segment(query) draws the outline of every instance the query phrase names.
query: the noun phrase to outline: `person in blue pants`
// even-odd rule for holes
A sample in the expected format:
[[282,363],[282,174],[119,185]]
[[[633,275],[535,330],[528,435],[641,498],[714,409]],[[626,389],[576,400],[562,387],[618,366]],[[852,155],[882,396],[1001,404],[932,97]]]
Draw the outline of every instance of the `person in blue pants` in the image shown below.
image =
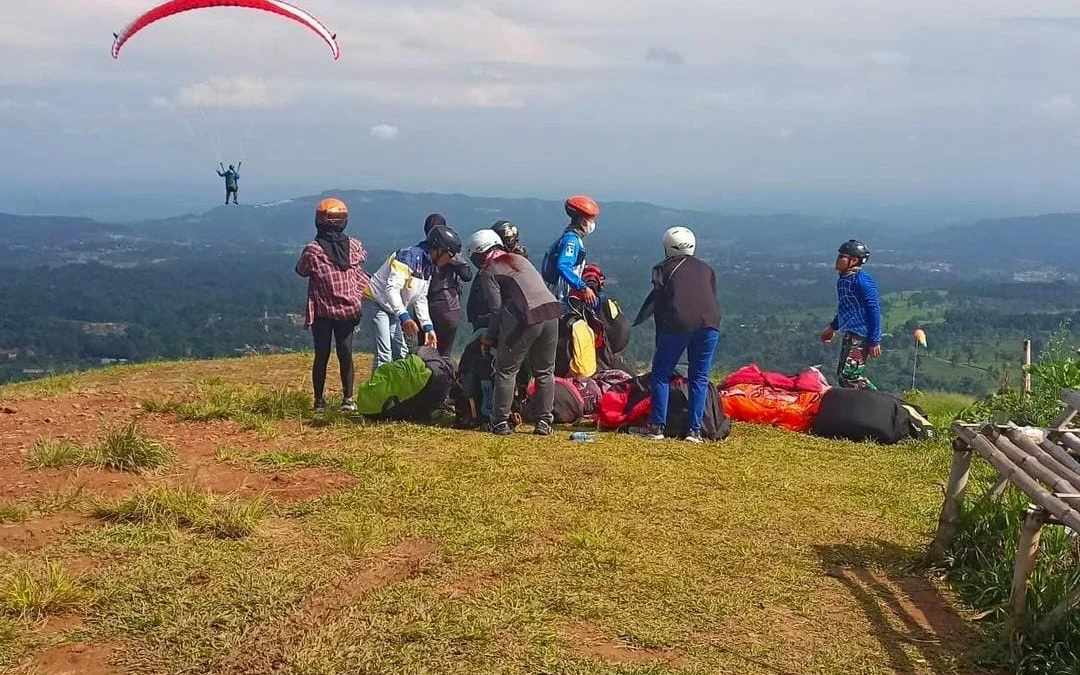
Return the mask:
[[709,377],[719,335],[721,312],[717,296],[715,272],[708,264],[695,257],[696,241],[694,233],[686,227],[676,226],[665,231],[663,242],[666,258],[652,269],[651,309],[655,319],[657,335],[656,348],[652,362],[651,385],[652,408],[647,434],[650,439],[661,440],[665,438],[671,378],[684,351],[688,356],[689,431],[685,441],[702,443],[701,430],[710,382]]

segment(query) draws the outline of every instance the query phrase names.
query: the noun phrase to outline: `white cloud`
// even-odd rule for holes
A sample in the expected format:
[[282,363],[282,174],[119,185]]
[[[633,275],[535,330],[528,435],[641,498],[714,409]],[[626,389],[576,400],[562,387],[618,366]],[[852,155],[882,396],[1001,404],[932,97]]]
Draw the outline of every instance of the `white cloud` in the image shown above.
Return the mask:
[[399,127],[395,125],[385,124],[379,124],[372,127],[369,134],[375,139],[379,141],[388,142],[396,140],[399,136]]
[[1035,109],[1039,112],[1053,119],[1067,119],[1072,117],[1076,112],[1077,107],[1071,95],[1056,95],[1047,99],[1036,102]]
[[882,52],[875,52],[868,55],[867,59],[871,64],[879,67],[900,69],[908,67],[912,62],[912,58],[908,55],[902,52],[894,51],[884,51]]
[[515,108],[524,106],[524,100],[517,88],[505,85],[474,86],[468,90],[466,97],[468,105],[484,108]]
[[215,77],[207,81],[183,87],[173,96],[173,103],[182,107],[195,108],[203,107],[210,108],[225,108],[244,109],[267,108],[284,103],[289,97],[277,91],[274,96],[266,81],[259,79],[242,77],[232,78]]

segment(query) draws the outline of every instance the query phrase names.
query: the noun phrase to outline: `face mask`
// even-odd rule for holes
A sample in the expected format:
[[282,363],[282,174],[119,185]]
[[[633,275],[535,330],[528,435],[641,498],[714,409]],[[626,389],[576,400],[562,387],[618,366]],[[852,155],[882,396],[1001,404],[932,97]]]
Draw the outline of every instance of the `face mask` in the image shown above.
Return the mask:
[[593,219],[586,219],[583,224],[583,230],[585,234],[589,234],[593,233],[596,227],[596,221]]

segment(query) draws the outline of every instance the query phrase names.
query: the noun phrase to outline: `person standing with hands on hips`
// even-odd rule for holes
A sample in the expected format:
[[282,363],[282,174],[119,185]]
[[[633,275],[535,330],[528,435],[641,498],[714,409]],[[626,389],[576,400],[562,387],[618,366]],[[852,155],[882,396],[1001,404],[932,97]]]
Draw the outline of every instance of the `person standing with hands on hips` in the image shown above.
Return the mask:
[[882,321],[879,295],[876,283],[870,274],[863,269],[869,258],[870,252],[864,244],[856,240],[849,240],[839,247],[835,267],[839,275],[837,283],[838,309],[834,319],[821,335],[822,343],[831,343],[838,331],[843,333],[842,347],[837,370],[837,377],[842,388],[867,389],[877,389],[865,374],[868,357],[876,358],[881,356]]
[[415,246],[402,249],[391,255],[372,277],[365,296],[377,303],[378,309],[372,313],[375,339],[375,353],[372,371],[385,363],[402,358],[408,354],[406,339],[414,339],[422,332],[424,345],[438,349],[438,339],[428,310],[428,291],[435,269],[448,266],[462,250],[462,241],[455,231],[445,225],[431,228],[425,241]]

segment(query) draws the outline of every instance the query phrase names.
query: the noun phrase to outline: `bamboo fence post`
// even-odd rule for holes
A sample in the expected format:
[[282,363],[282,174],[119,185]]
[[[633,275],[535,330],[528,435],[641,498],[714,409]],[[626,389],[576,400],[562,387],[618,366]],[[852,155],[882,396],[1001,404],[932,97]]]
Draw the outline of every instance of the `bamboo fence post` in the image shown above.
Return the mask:
[[1071,432],[1061,433],[1060,438],[1061,441],[1073,455],[1080,455],[1080,440]]
[[1030,368],[1032,361],[1032,342],[1029,338],[1023,341],[1024,355],[1024,366],[1023,387],[1022,394],[1024,398],[1030,396],[1032,389],[1032,381],[1030,372]]
[[932,561],[942,562],[955,534],[959,521],[961,508],[969,479],[972,454],[972,447],[957,438],[953,444],[954,455],[944,501],[936,534],[930,549],[929,556]]
[[998,449],[1023,472],[1029,477],[1042,482],[1051,487],[1054,492],[1069,493],[1076,491],[1077,487],[1072,482],[1041,463],[1038,458],[1026,453],[1014,444],[1007,437],[990,431],[982,436],[993,438],[993,445]]
[[1010,612],[1005,628],[1005,636],[1015,648],[1018,644],[1018,639],[1025,623],[1025,618],[1028,582],[1037,561],[1042,528],[1046,520],[1047,512],[1040,507],[1032,505],[1028,510],[1023,521],[1016,555],[1010,600]]

